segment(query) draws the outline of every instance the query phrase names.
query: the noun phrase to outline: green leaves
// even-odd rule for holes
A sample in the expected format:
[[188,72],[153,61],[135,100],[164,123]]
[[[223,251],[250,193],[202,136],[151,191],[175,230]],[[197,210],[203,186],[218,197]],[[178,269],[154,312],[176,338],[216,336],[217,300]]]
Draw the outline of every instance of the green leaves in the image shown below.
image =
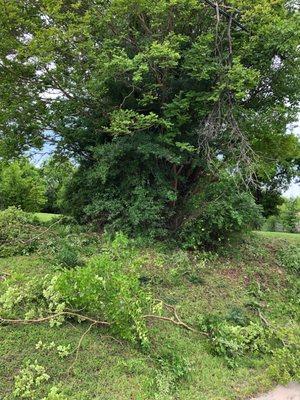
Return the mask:
[[126,110],[120,109],[111,113],[111,122],[109,127],[105,128],[105,130],[113,135],[113,136],[133,134],[135,132],[139,132],[145,130],[149,130],[154,127],[167,127],[169,124],[157,115],[152,112],[147,115],[140,114],[131,110]]
[[172,215],[182,218],[184,203],[197,190],[201,191],[200,175],[215,179],[212,166],[244,175],[257,176],[263,184],[275,181],[279,189],[294,177],[299,153],[298,138],[286,139],[286,128],[297,116],[300,92],[299,67],[299,14],[285,0],[271,1],[230,0],[227,11],[248,28],[243,31],[222,14],[216,19],[215,9],[197,0],[152,1],[148,0],[82,1],[61,1],[9,2],[1,0],[0,31],[2,40],[0,46],[0,155],[7,159],[22,154],[31,147],[41,148],[45,141],[54,140],[60,152],[77,160],[79,170],[65,193],[69,208],[83,219],[96,217],[102,225],[110,221],[113,226],[119,226],[120,221],[128,221],[128,231],[140,231],[159,227],[160,231],[170,228]]
[[46,188],[45,182],[42,177],[39,170],[32,165],[25,159],[19,161],[15,161],[11,163],[0,165],[0,208],[6,208],[12,206],[21,207],[23,211],[39,211],[46,202],[45,192]]
[[85,313],[91,314],[98,318],[103,318],[112,324],[111,329],[123,338],[132,341],[138,341],[144,345],[148,345],[147,329],[145,320],[142,315],[151,305],[151,297],[145,290],[140,287],[137,269],[140,267],[142,260],[135,250],[131,248],[126,237],[122,234],[118,234],[113,242],[109,242],[107,251],[91,260],[85,267],[62,272],[55,277],[52,290],[54,296],[58,296],[60,302],[64,302],[68,308],[84,310]]

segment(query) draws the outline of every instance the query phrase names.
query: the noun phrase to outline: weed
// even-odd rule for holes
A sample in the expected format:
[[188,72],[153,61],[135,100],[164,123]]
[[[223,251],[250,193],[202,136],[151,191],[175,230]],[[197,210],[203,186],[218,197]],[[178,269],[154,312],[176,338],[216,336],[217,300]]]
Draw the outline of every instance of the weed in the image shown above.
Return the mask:
[[28,361],[25,365],[21,370],[18,375],[15,376],[15,385],[13,394],[18,398],[36,400],[36,390],[42,385],[50,379],[50,376],[46,373],[46,369],[35,361],[35,362]]
[[300,246],[291,245],[290,246],[282,248],[278,253],[278,257],[280,265],[285,268],[290,272],[293,273],[300,274]]

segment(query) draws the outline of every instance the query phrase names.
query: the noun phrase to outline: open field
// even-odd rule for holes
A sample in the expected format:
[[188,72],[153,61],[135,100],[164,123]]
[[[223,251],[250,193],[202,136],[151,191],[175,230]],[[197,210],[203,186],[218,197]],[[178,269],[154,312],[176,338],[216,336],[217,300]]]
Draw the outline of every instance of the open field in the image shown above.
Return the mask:
[[34,214],[38,219],[41,222],[48,222],[52,220],[60,217],[62,215],[58,214],[46,213],[39,212],[34,213]]
[[[17,398],[13,393],[16,377],[28,359],[32,363],[37,360],[38,365],[45,367],[49,379],[36,389],[33,399],[41,399],[55,386],[65,395],[61,399],[84,400],[96,399],[101,400],[153,400],[224,400],[247,399],[275,386],[277,382],[293,380],[295,376],[281,370],[283,360],[276,355],[251,351],[232,360],[215,351],[207,337],[196,332],[192,332],[165,321],[151,321],[149,326],[150,348],[144,349],[119,338],[108,329],[90,325],[85,322],[79,323],[74,319],[69,319],[57,327],[50,327],[48,323],[23,325],[3,324],[0,328],[0,399],[11,400]],[[197,330],[203,330],[202,321],[210,315],[227,321],[250,320],[262,329],[266,320],[278,331],[289,328],[287,334],[299,341],[299,325],[297,321],[299,314],[299,303],[294,295],[297,283],[292,274],[276,262],[276,237],[269,248],[267,235],[259,233],[263,240],[255,235],[239,246],[226,249],[226,254],[218,256],[210,253],[188,253],[159,246],[142,248],[144,260],[140,272],[140,278],[155,297],[176,307],[181,319]],[[39,283],[44,281],[45,289],[58,268],[50,253],[38,253],[0,259],[0,294],[13,287],[28,293],[28,284],[33,280]],[[83,255],[86,260],[93,254],[100,254],[103,246],[100,242]],[[14,317],[22,315],[22,301]],[[68,350],[63,355],[59,350],[59,345]]]
[[279,232],[259,231],[258,231],[255,233],[269,239],[280,239],[285,240],[291,243],[300,245],[300,233],[295,233]]

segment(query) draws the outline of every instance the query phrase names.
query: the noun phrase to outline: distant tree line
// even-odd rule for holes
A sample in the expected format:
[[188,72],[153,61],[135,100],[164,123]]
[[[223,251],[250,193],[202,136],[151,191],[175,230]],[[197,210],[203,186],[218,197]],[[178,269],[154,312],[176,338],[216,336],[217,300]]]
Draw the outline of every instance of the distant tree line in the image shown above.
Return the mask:
[[72,163],[66,159],[56,159],[53,156],[43,163],[39,169],[26,158],[17,159],[11,162],[4,162],[0,163],[0,209],[4,209],[10,206],[15,206],[19,207],[24,211],[32,212],[41,211],[52,213],[59,213],[63,211],[63,198],[67,183],[70,180],[75,169]]
[[263,227],[263,229],[271,231],[277,231],[296,232],[300,232],[300,197],[296,197],[298,198],[293,198],[289,199],[285,198],[282,198],[282,203],[277,209],[277,213],[274,215],[268,217]]

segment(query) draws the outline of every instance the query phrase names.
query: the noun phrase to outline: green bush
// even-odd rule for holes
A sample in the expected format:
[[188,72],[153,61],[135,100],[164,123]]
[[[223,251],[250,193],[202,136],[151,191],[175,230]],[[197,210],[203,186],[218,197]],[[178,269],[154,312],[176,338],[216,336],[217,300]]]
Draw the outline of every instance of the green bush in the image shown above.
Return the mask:
[[264,327],[259,323],[243,319],[241,326],[236,319],[233,324],[227,319],[221,316],[215,315],[208,315],[200,319],[199,326],[202,331],[207,332],[209,335],[212,352],[218,356],[222,356],[230,367],[235,367],[240,359],[248,354],[260,356],[270,352],[276,338],[272,331]]
[[300,381],[300,354],[299,347],[296,353],[294,349],[292,351],[289,347],[285,347],[276,350],[273,355],[272,363],[270,367],[268,368],[268,372],[270,376],[275,382],[279,382],[283,384],[287,384],[292,380]]
[[12,206],[21,207],[22,210],[32,212],[41,210],[46,201],[45,192],[47,188],[39,170],[26,159],[23,159],[17,160],[7,164],[0,165],[0,208],[3,209]]
[[55,254],[55,262],[59,265],[66,268],[71,268],[82,265],[83,262],[81,258],[79,253],[79,249],[73,244],[69,241],[63,241],[61,242],[59,250]]
[[278,257],[280,265],[287,269],[288,271],[300,274],[300,246],[290,245],[287,247],[285,247],[281,249],[278,253]]
[[41,229],[36,218],[32,214],[26,213],[19,209],[13,206],[8,208],[4,211],[0,211],[0,257],[6,257],[14,255],[30,253],[36,249],[38,244],[38,236]]
[[209,185],[204,188],[201,193],[194,196],[187,205],[189,216],[184,220],[179,236],[185,248],[197,248],[204,245],[209,246],[213,246],[226,240],[231,236],[237,233],[248,231],[260,225],[262,221],[260,206],[256,205],[253,196],[249,193],[244,191],[240,191],[232,178],[225,176],[218,182],[213,185]]
[[108,247],[98,256],[91,259],[85,267],[62,271],[53,278],[50,286],[45,291],[45,295],[50,303],[53,303],[54,307],[61,305],[70,309],[80,309],[83,314],[91,315],[98,319],[108,321],[111,325],[111,330],[124,339],[132,341],[138,341],[147,346],[148,340],[146,322],[143,316],[152,304],[150,294],[140,286],[137,270],[141,264],[141,259],[139,255],[129,244],[125,236],[119,234],[114,241],[108,243]]

